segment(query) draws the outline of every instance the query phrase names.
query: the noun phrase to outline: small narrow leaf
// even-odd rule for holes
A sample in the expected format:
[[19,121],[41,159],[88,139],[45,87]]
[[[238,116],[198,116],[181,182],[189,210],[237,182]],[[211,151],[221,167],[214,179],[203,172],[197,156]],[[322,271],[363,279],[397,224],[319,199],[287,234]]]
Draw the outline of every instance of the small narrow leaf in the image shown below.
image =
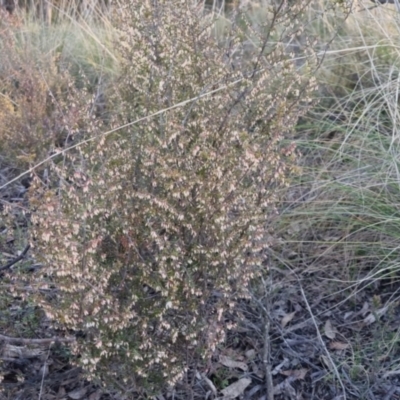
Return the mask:
[[289,313],[284,316],[281,321],[281,327],[284,328],[294,317],[296,313],[296,311],[291,312],[293,313]]
[[336,335],[336,329],[334,329],[330,320],[328,319],[325,324],[324,329],[325,336],[330,339],[334,339]]

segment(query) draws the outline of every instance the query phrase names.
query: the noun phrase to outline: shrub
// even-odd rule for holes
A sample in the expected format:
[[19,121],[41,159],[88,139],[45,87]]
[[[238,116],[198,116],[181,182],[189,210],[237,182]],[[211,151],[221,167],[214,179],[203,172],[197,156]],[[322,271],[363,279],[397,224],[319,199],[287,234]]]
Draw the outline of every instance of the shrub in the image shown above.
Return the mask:
[[[46,265],[35,278],[37,287],[53,285],[58,289],[58,297],[50,299],[38,293],[37,300],[58,327],[84,332],[84,339],[79,339],[74,350],[89,373],[127,389],[131,384],[152,391],[176,382],[194,361],[209,357],[222,340],[229,325],[225,317],[237,299],[246,297],[248,282],[261,272],[267,246],[268,220],[276,212],[277,190],[285,184],[294,156],[294,146],[283,147],[282,141],[308,107],[314,82],[297,72],[295,64],[285,50],[283,42],[297,33],[297,27],[289,17],[298,14],[300,9],[274,8],[275,17],[264,32],[245,24],[249,36],[232,20],[222,38],[213,36],[213,19],[188,1],[166,0],[144,2],[132,0],[114,16],[120,37],[116,45],[122,59],[121,74],[109,103],[113,108],[113,131],[79,147],[78,151],[66,155],[66,164],[53,164],[49,174],[60,182],[55,188],[35,179],[30,191],[30,201],[35,210],[31,235],[35,253]],[[276,44],[270,43],[271,31],[283,40]]]

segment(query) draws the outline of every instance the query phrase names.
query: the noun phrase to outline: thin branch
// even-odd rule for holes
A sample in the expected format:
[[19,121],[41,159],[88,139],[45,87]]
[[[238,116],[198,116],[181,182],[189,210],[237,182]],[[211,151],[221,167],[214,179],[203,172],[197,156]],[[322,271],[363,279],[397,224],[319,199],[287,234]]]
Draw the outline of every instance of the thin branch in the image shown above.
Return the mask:
[[48,361],[50,354],[51,346],[49,346],[46,359],[42,367],[42,376],[40,388],[39,396],[38,400],[41,400],[41,397],[43,392],[44,380],[49,371],[48,365]]
[[265,317],[264,336],[264,348],[263,361],[265,369],[266,384],[267,392],[267,396],[268,400],[274,400],[274,389],[272,377],[271,364],[271,359],[270,338],[269,334],[270,326],[270,321],[268,316]]
[[0,271],[3,271],[10,268],[12,266],[18,262],[23,259],[29,250],[30,249],[30,245],[28,244],[20,255],[13,260],[9,262],[9,263],[5,265],[0,267]]
[[28,345],[36,344],[39,345],[57,343],[68,343],[75,342],[76,338],[64,338],[56,337],[39,339],[17,338],[7,336],[3,335],[0,334],[0,341],[4,341],[8,343],[10,343]]
[[271,310],[270,300],[271,296],[270,291],[271,285],[270,281],[270,277],[267,283],[262,277],[263,284],[266,294],[266,305],[260,300],[253,295],[252,296],[254,301],[256,302],[263,312],[264,316],[263,349],[263,359],[265,378],[266,382],[267,400],[274,400],[274,388],[272,376],[271,361],[270,334],[270,308]]

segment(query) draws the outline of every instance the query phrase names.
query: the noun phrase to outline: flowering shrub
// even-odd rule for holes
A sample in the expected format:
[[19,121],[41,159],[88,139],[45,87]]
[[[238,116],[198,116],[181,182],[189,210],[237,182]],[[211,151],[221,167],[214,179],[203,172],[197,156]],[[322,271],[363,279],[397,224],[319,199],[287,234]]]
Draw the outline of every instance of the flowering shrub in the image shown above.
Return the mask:
[[[134,385],[151,391],[176,382],[193,362],[210,356],[229,327],[223,315],[234,306],[236,300],[247,296],[248,283],[261,272],[267,246],[268,219],[276,212],[277,190],[284,185],[293,163],[294,147],[282,147],[282,138],[290,133],[300,115],[306,111],[315,84],[299,72],[281,41],[275,45],[269,42],[271,34],[291,37],[297,29],[289,17],[300,10],[275,8],[275,16],[264,36],[241,17],[239,26],[232,20],[223,37],[216,38],[213,33],[214,21],[191,2],[174,0],[145,1],[131,0],[114,15],[119,37],[116,45],[122,60],[121,75],[110,98],[112,133],[104,134],[66,154],[65,162],[52,165],[49,175],[58,178],[56,187],[35,178],[30,191],[30,201],[36,211],[32,216],[32,242],[36,256],[41,258],[45,266],[35,277],[37,287],[56,287],[59,294],[54,298],[38,294],[37,299],[50,318],[63,328],[83,332],[74,349],[89,374],[114,382],[119,388]],[[241,27],[243,20],[251,41]]]

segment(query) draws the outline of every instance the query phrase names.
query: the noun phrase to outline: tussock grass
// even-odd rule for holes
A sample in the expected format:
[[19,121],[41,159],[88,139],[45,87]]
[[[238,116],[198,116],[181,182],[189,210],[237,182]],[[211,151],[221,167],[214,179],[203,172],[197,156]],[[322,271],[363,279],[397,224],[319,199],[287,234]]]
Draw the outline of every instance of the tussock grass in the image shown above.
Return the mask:
[[[358,310],[366,300],[372,309],[385,313],[371,327],[365,328],[361,334],[352,335],[351,359],[346,361],[364,376],[388,376],[399,367],[396,358],[398,336],[390,329],[390,316],[399,301],[398,287],[400,267],[398,255],[400,234],[399,105],[399,85],[400,73],[398,32],[400,28],[399,14],[390,5],[367,10],[360,3],[338,32],[317,75],[320,85],[319,104],[299,123],[296,143],[302,155],[300,165],[302,170],[301,177],[287,192],[287,201],[282,206],[276,229],[280,233],[274,257],[276,265],[295,271],[302,276],[315,276],[317,292],[320,280],[331,282],[332,291],[323,292],[323,298],[337,303],[338,310],[344,302]],[[326,22],[324,34],[330,36],[333,32]],[[369,390],[369,385],[359,385],[360,390]],[[361,379],[356,372],[355,383]]]
[[[65,18],[49,25],[44,23],[35,16],[20,12],[9,18],[6,13],[1,22],[0,49],[2,56],[0,62],[0,99],[2,106],[0,113],[1,124],[0,133],[4,162],[8,165],[23,169],[47,156],[67,138],[71,140],[72,130],[79,133],[79,118],[75,112],[76,118],[72,116],[71,106],[73,94],[83,90],[86,94],[80,105],[81,110],[91,102],[93,107],[104,106],[104,98],[111,83],[118,73],[118,58],[113,48],[113,36],[115,31],[110,27],[110,22],[105,20],[82,19],[76,20],[65,14]],[[75,122],[68,128],[60,122],[64,118],[75,118]]]
[[[313,226],[320,224],[325,228],[332,227],[333,231],[342,229],[341,238],[360,237],[361,233],[375,238],[377,245],[384,247],[397,240],[397,199],[399,187],[398,155],[399,151],[398,104],[398,89],[400,65],[397,65],[399,52],[395,37],[382,30],[378,17],[382,19],[382,10],[379,15],[364,27],[365,17],[372,18],[372,14],[353,14],[327,54],[319,75],[321,86],[320,104],[298,126],[299,138],[297,142],[303,155],[301,163],[302,173],[301,181],[289,191],[300,194],[298,203],[291,204],[289,200],[281,221],[291,221],[298,218]],[[395,20],[389,15],[387,23],[390,29],[396,30]],[[377,252],[366,243],[371,253]],[[374,31],[374,20],[379,28]],[[347,71],[348,75],[337,71]]]

